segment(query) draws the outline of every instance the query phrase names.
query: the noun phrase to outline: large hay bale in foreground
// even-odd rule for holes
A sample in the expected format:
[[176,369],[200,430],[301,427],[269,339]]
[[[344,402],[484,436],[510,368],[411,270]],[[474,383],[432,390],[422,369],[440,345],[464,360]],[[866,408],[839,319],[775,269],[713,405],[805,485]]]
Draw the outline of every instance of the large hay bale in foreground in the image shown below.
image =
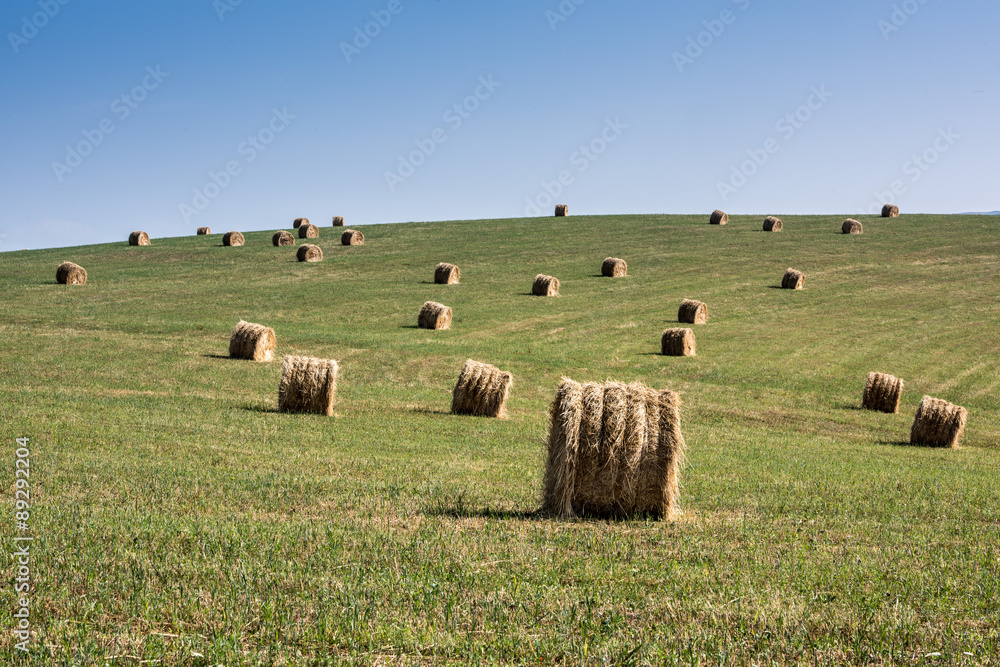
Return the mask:
[[323,251],[318,245],[310,244],[302,244],[297,251],[297,258],[299,262],[319,262],[323,260]]
[[245,359],[260,362],[267,362],[273,360],[273,353],[276,347],[276,336],[273,329],[262,325],[251,323],[241,320],[237,325],[231,336],[229,350],[230,357],[238,359]]
[[87,281],[87,272],[83,267],[71,262],[63,262],[57,269],[56,278],[58,283],[68,285],[84,285]]
[[532,295],[537,296],[558,296],[560,283],[558,279],[552,276],[542,274],[538,274],[534,279],[532,287]]
[[862,408],[892,414],[897,413],[900,400],[904,386],[903,380],[888,374],[870,372],[867,377],[863,393]]
[[354,230],[347,230],[342,233],[341,239],[342,245],[348,246],[359,245],[364,245],[365,240],[362,232]]
[[677,506],[679,469],[684,456],[685,444],[680,427],[680,398],[676,392],[653,390],[639,383],[625,384],[615,382],[579,384],[564,377],[551,408],[551,422],[548,440],[543,502],[545,510],[562,518],[584,515],[615,517],[643,514],[669,519],[674,516]]
[[200,227],[198,228],[197,229],[197,235],[210,235],[212,230],[208,227]]
[[846,219],[842,226],[842,234],[863,234],[863,226],[861,222],[853,219]]
[[607,277],[625,277],[627,274],[627,264],[623,259],[609,257],[605,259],[602,265],[602,276]]
[[788,268],[783,276],[781,286],[784,289],[803,290],[804,282],[805,277],[803,273],[797,270],[790,268]]
[[506,404],[513,381],[512,373],[502,371],[491,365],[471,360],[466,360],[453,393],[452,412],[456,414],[464,414],[487,417],[502,418],[507,416]]
[[279,387],[278,408],[280,412],[314,413],[332,416],[336,389],[336,384],[339,367],[338,361],[301,356],[286,355],[283,361],[282,374]]
[[129,246],[147,246],[151,245],[149,237],[147,233],[143,231],[133,231],[129,237]]
[[773,216],[769,216],[764,219],[763,227],[763,231],[768,232],[781,232],[783,229],[783,222],[778,218]]
[[418,327],[420,328],[437,330],[450,328],[452,320],[452,309],[437,302],[428,301],[422,307],[418,316]]
[[679,307],[678,316],[678,321],[683,323],[698,324],[705,324],[707,321],[707,304],[696,300],[685,299]]
[[461,271],[459,267],[453,264],[447,263],[439,263],[435,269],[434,282],[437,284],[443,284],[448,285],[459,284]]
[[556,205],[555,210],[555,217],[564,217],[568,216],[568,205]]
[[309,218],[296,218],[293,222],[293,229],[300,229],[304,225],[309,225],[310,223]]
[[928,396],[924,396],[916,414],[911,430],[910,443],[914,445],[922,445],[936,447],[952,448],[957,447],[963,434],[969,412],[963,407],[952,404],[946,401]]
[[345,220],[343,216],[333,216],[332,221],[332,226],[338,227],[343,227],[345,223]]
[[299,239],[315,239],[319,237],[319,228],[315,225],[305,223],[298,228],[299,232]]
[[277,247],[286,246],[295,246],[295,239],[293,235],[286,230],[279,230],[273,235],[272,240],[273,245]]
[[223,245],[229,247],[236,247],[243,246],[245,242],[245,239],[243,234],[237,231],[231,231],[223,234]]
[[661,354],[665,356],[696,356],[696,342],[693,330],[689,328],[668,328],[663,333],[661,339]]
[[898,206],[886,204],[883,208],[881,214],[883,218],[894,218],[899,217],[900,211]]
[[715,225],[727,225],[729,218],[728,214],[720,210],[716,209],[712,214],[710,218],[710,224]]

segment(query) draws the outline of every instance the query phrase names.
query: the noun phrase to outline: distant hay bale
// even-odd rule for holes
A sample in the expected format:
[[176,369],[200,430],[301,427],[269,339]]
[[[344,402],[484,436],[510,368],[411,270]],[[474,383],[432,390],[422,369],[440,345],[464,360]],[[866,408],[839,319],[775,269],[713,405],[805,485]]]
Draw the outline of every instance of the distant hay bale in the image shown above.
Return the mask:
[[680,427],[680,398],[676,392],[653,390],[639,383],[625,384],[616,382],[579,384],[564,377],[551,407],[543,501],[545,511],[564,519],[585,515],[619,518],[639,514],[671,519],[677,512],[679,469],[684,458],[685,444]]
[[683,323],[698,324],[705,324],[707,321],[707,304],[696,300],[685,299],[680,306],[678,314],[678,321]]
[[451,285],[460,283],[460,268],[454,264],[446,263],[440,263],[435,268],[434,282],[438,284]]
[[71,262],[63,262],[57,269],[56,278],[58,283],[66,285],[84,285],[87,281],[87,272],[83,267]]
[[231,336],[229,349],[230,357],[238,359],[245,359],[260,362],[267,362],[272,360],[276,344],[276,336],[273,329],[262,325],[251,323],[241,320],[237,325]]
[[615,278],[627,276],[627,263],[621,259],[609,257],[605,259],[602,265],[602,276],[607,277],[613,277]]
[[354,230],[347,230],[343,232],[341,239],[342,244],[346,246],[359,245],[364,245],[364,236],[362,232]]
[[533,281],[532,290],[532,295],[537,296],[558,296],[560,283],[558,279],[552,276],[542,274],[538,274]]
[[781,287],[784,289],[803,290],[804,282],[805,277],[803,273],[792,268],[788,268],[785,273],[782,280]]
[[763,227],[763,231],[768,232],[781,232],[783,228],[783,222],[778,218],[773,216],[769,216],[764,219]]
[[297,258],[299,262],[319,262],[323,260],[323,251],[318,245],[310,244],[302,244],[297,251]]
[[842,226],[842,234],[863,234],[863,225],[859,221],[852,219],[846,219]]
[[924,396],[916,414],[911,430],[910,443],[914,445],[922,445],[934,447],[954,448],[958,446],[966,425],[968,411],[963,407],[952,404],[946,401],[928,396]]
[[437,330],[442,329],[449,329],[452,321],[452,309],[437,302],[428,301],[422,307],[418,316],[418,328]]
[[486,417],[503,418],[507,416],[506,404],[513,381],[513,375],[487,364],[470,360],[465,362],[454,390],[451,411],[455,414],[463,414]]
[[275,233],[272,238],[272,242],[274,246],[295,246],[295,238],[291,233],[285,230],[282,230]]
[[300,229],[304,225],[309,225],[310,223],[309,218],[296,218],[293,222],[293,229]]
[[282,374],[279,387],[278,408],[280,412],[312,413],[332,416],[339,367],[337,360],[320,359],[311,357],[286,355],[283,361]]
[[334,216],[332,219],[332,226],[338,226],[342,227],[345,223],[343,216]]
[[223,234],[223,245],[225,246],[234,247],[243,246],[245,242],[243,234],[237,231],[231,231]]
[[147,233],[143,231],[133,231],[129,237],[129,246],[147,246],[151,245],[149,237]]
[[661,340],[661,354],[665,356],[696,356],[696,342],[693,330],[689,328],[669,328],[663,332]]
[[299,232],[299,239],[315,239],[319,237],[319,228],[315,225],[305,223],[298,228]]
[[870,372],[867,377],[863,393],[862,408],[892,414],[897,413],[900,400],[904,386],[903,380],[887,374]]
[[564,217],[568,216],[568,205],[556,205],[555,210],[555,217]]
[[712,214],[710,218],[710,224],[715,225],[727,225],[729,218],[728,214],[720,210],[716,209]]
[[899,217],[900,211],[898,206],[886,204],[883,208],[881,214],[883,218],[894,218]]
[[197,228],[197,235],[210,235],[211,231],[209,227],[201,227]]

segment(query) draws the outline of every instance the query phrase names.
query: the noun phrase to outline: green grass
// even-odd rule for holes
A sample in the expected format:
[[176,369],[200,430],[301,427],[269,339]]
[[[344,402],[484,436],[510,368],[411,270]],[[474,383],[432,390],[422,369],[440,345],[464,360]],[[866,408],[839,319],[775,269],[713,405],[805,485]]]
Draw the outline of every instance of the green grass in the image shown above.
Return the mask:
[[[269,233],[249,233],[244,248],[222,248],[220,236],[156,239],[145,249],[118,244],[0,254],[0,408],[5,433],[3,480],[12,490],[14,437],[32,438],[33,664],[139,665],[374,664],[772,664],[997,665],[1000,652],[1000,342],[1000,228],[987,217],[909,216],[890,221],[864,217],[864,236],[840,235],[841,217],[786,217],[783,234],[760,233],[760,218],[737,217],[720,229],[700,216],[604,216],[370,226],[363,247],[344,248],[330,228],[321,229],[324,263],[297,264],[292,249],[271,247]],[[688,460],[683,473],[679,521],[557,521],[538,516],[548,406],[562,375],[579,381],[634,380],[681,391]],[[342,364],[335,418],[276,413],[280,363],[256,364],[226,359],[229,332],[241,317],[276,328],[279,352],[335,358]],[[508,421],[450,416],[450,391],[467,357],[492,363],[515,374]],[[924,393],[957,402],[971,411],[962,449],[943,451],[905,446],[913,414]],[[709,303],[710,323],[697,328],[698,358],[661,358],[658,341],[685,296]],[[858,410],[864,377],[873,369],[907,380],[900,415],[874,414]],[[0,601],[0,663],[27,662],[13,648],[13,564]],[[454,307],[454,328],[436,333],[415,329],[417,310],[428,299]],[[87,267],[90,282],[74,289],[55,284],[55,267],[65,259]],[[561,298],[528,297],[533,276],[543,272],[561,279]],[[628,279],[600,279],[600,263],[609,254],[629,261]],[[461,266],[461,286],[431,285],[439,260]],[[803,292],[775,289],[789,265],[808,274]],[[4,494],[4,549],[14,536],[12,494]]]

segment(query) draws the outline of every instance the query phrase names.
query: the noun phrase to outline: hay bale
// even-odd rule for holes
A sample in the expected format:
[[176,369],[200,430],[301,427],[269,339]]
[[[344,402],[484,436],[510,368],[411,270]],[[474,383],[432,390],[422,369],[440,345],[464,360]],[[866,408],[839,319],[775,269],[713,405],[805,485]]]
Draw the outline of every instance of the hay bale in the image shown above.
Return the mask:
[[278,408],[280,412],[313,413],[332,416],[339,367],[337,360],[320,359],[311,357],[286,355],[283,361],[282,374],[279,387]]
[[343,232],[341,239],[342,244],[346,246],[359,245],[364,245],[364,235],[360,231],[352,230],[347,230]]
[[452,309],[437,302],[428,301],[422,307],[418,316],[418,328],[438,330],[439,329],[449,329],[452,321]]
[[315,239],[319,237],[319,228],[315,225],[310,224],[307,222],[302,225],[298,228],[299,232],[299,239]]
[[513,381],[513,375],[487,364],[470,360],[465,362],[454,390],[451,411],[455,414],[463,414],[486,417],[503,418],[507,417],[506,404]]
[[696,356],[696,345],[695,336],[693,330],[688,328],[668,328],[663,332],[661,340],[661,354],[665,356]]
[[230,231],[223,235],[223,246],[235,247],[244,246],[245,240],[243,234],[237,231]]
[[319,246],[312,244],[302,244],[297,251],[297,258],[299,262],[319,262],[323,260],[323,251]]
[[763,227],[763,231],[768,232],[781,232],[783,228],[783,222],[778,218],[773,216],[769,216],[764,219]]
[[310,223],[309,218],[296,218],[293,222],[293,229],[300,229],[304,225],[309,225]]
[[788,268],[785,273],[782,280],[781,287],[785,289],[802,290],[804,285],[804,279],[805,277],[803,273],[792,268]]
[[446,285],[459,284],[460,280],[460,268],[454,264],[446,263],[440,263],[435,267],[434,282],[437,284],[442,284]]
[[133,231],[129,237],[129,246],[147,246],[151,245],[149,237],[147,233],[143,231]]
[[698,324],[705,324],[707,321],[707,304],[696,300],[685,299],[680,306],[678,313],[678,321],[683,323]]
[[894,218],[899,217],[900,211],[898,206],[886,204],[883,208],[881,214],[883,218]]
[[609,257],[605,259],[602,265],[602,275],[606,277],[625,277],[627,274],[627,263],[621,259]]
[[555,217],[564,217],[568,216],[568,205],[556,205],[555,210]]
[[534,280],[532,288],[532,295],[539,296],[558,296],[560,283],[558,279],[552,276],[542,274],[538,274]]
[[273,245],[277,247],[284,246],[295,246],[295,238],[291,233],[285,230],[282,230],[275,233],[272,238]]
[[83,267],[71,262],[63,262],[57,269],[56,279],[58,283],[66,285],[84,285],[87,281],[87,272]]
[[887,374],[870,372],[867,377],[863,393],[862,408],[892,414],[897,413],[904,385],[903,380]]
[[924,396],[916,414],[911,430],[910,443],[914,445],[922,445],[934,447],[956,448],[963,434],[969,412],[964,408],[940,399]]
[[674,517],[677,509],[679,469],[684,456],[685,444],[680,428],[680,398],[676,392],[653,390],[639,383],[625,384],[615,382],[579,384],[564,377],[551,407],[551,422],[548,440],[543,502],[545,510],[561,518],[585,515],[616,517],[644,514],[667,519]]
[[251,323],[241,320],[232,333],[230,341],[229,353],[232,358],[266,362],[273,360],[273,355],[276,345],[276,336],[273,329],[262,325]]
[[201,227],[197,228],[197,235],[210,235],[211,231],[209,227]]
[[859,221],[852,219],[846,219],[842,226],[842,234],[863,234],[863,226]]
[[710,224],[715,225],[726,225],[729,219],[728,214],[720,210],[716,209],[712,214],[710,218]]
[[343,227],[345,223],[344,216],[334,216],[332,219],[332,226],[338,227]]

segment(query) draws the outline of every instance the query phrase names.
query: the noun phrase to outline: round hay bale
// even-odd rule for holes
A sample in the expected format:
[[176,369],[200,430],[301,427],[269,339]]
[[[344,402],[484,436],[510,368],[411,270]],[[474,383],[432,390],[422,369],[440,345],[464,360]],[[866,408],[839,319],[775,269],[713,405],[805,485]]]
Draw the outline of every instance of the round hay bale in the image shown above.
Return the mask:
[[147,246],[151,245],[149,237],[147,233],[143,231],[133,231],[129,237],[129,246]]
[[693,330],[688,328],[669,328],[664,331],[661,340],[661,354],[665,356],[696,356],[696,345],[695,336]]
[[209,227],[201,227],[197,228],[197,235],[210,235],[211,231]]
[[293,222],[293,228],[298,229],[304,225],[309,225],[310,223],[309,218],[296,218]]
[[881,214],[883,218],[894,218],[899,217],[900,211],[898,206],[886,204],[883,208]]
[[66,285],[84,285],[87,281],[87,272],[83,267],[71,262],[63,262],[57,269],[56,278],[58,283]]
[[556,205],[555,210],[555,217],[564,217],[568,216],[568,205],[562,204],[564,205]]
[[898,412],[898,408],[904,385],[903,380],[887,374],[870,372],[867,377],[863,393],[862,409],[894,414]]
[[277,247],[282,246],[295,246],[295,238],[288,230],[282,230],[275,233],[272,238],[273,245]]
[[602,265],[602,276],[615,278],[627,276],[627,263],[621,259],[610,257],[605,259]]
[[297,251],[297,258],[299,262],[318,262],[323,260],[323,250],[317,245],[307,243],[300,246]]
[[497,418],[507,417],[506,404],[513,381],[513,375],[488,364],[470,360],[466,361],[453,392],[452,413]]
[[339,366],[336,360],[321,359],[309,357],[285,355],[283,362],[282,373],[279,387],[278,404],[279,412],[311,413],[332,416]]
[[685,299],[680,306],[678,314],[678,321],[684,323],[697,324],[705,324],[707,321],[707,304],[696,300]]
[[245,242],[243,234],[237,231],[231,231],[223,234],[223,245],[233,247],[243,246]]
[[773,216],[769,216],[764,219],[763,227],[763,231],[768,232],[781,232],[783,228],[783,222],[778,218]]
[[319,237],[319,228],[315,225],[306,222],[298,228],[299,232],[299,239],[315,239]]
[[716,209],[712,214],[710,218],[710,224],[715,225],[727,225],[729,218],[728,214],[720,210]]
[[539,296],[558,296],[560,283],[556,277],[540,274],[534,278],[532,289],[532,295]]
[[859,221],[852,219],[846,219],[842,226],[842,234],[863,234],[863,225]]
[[418,327],[420,328],[437,330],[442,329],[449,329],[452,321],[452,309],[439,303],[428,301],[422,307],[418,316]]
[[276,336],[273,329],[262,325],[251,323],[241,320],[236,327],[231,335],[229,351],[231,358],[244,359],[260,362],[268,362],[272,360],[276,344]]
[[362,232],[354,230],[347,230],[342,233],[341,240],[342,244],[346,246],[359,245],[364,245],[365,240]]
[[440,263],[435,267],[434,282],[437,284],[451,285],[460,283],[460,268],[454,264],[446,263]]
[[788,268],[785,273],[782,280],[781,287],[785,289],[802,290],[804,285],[804,279],[805,277],[803,273],[792,268]]
[[940,399],[924,396],[916,414],[911,430],[910,444],[915,445],[921,445],[933,447],[956,448],[961,440],[967,420],[968,412],[965,408]]
[[334,216],[332,219],[332,226],[338,227],[342,227],[346,224],[343,216]]

